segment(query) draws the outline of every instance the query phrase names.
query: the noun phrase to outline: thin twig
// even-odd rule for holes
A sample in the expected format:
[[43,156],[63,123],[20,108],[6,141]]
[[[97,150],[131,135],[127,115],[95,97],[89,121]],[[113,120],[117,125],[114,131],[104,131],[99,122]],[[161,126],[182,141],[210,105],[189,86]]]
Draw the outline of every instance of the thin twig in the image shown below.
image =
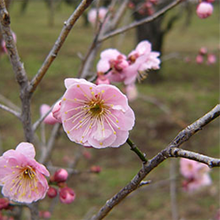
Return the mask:
[[146,18],[142,19],[138,21],[135,21],[126,26],[119,28],[105,35],[101,38],[100,37],[99,42],[101,42],[107,40],[109,38],[114,36],[125,32],[136,27],[145,23],[151,22],[152,21],[161,16],[174,7],[179,4],[182,0],[177,0],[155,13],[153,15]]
[[64,27],[63,27],[59,36],[53,47],[38,72],[31,81],[28,91],[32,94],[36,89],[38,85],[39,84],[46,73],[48,69],[56,57],[68,35],[73,26],[81,15],[87,9],[92,2],[94,0],[82,0],[81,2],[74,12],[69,18],[65,23],[64,21]]
[[[197,153],[180,150],[177,151],[178,147],[185,142],[189,140],[191,136],[195,134],[196,132],[201,130],[201,128],[205,126],[217,117],[219,116],[220,112],[220,105],[218,105],[205,115],[189,126],[177,135],[171,143],[165,149],[160,152],[145,164],[128,184],[109,200],[106,203],[98,212],[98,213],[91,218],[93,220],[98,220],[102,219],[118,204],[126,197],[132,192],[138,188],[142,180],[154,169],[166,159],[172,157],[186,157],[201,162],[205,163],[211,167],[220,166],[220,159],[217,159],[199,154]],[[187,130],[187,132],[184,131]]]
[[0,104],[0,109],[2,109],[12,114],[18,118],[18,119],[22,119],[20,118],[21,114],[20,113],[2,104]]
[[142,153],[136,145],[136,144],[133,143],[129,137],[126,142],[127,142],[130,147],[131,150],[135,152],[140,159],[141,159],[144,164],[147,163],[148,160],[147,159],[144,153]]

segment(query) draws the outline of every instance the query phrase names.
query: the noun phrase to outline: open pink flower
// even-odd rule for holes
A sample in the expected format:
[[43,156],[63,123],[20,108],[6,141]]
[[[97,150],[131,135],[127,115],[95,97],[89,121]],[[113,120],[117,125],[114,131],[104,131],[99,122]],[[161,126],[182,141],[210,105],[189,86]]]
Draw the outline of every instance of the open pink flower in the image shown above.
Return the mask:
[[97,65],[97,69],[98,73],[103,73],[107,72],[109,73],[105,75],[110,81],[111,82],[123,82],[125,78],[125,71],[126,69],[129,65],[128,61],[126,60],[126,56],[115,49],[107,49],[103,51],[100,56],[101,58],[98,63]]
[[216,56],[213,54],[208,54],[207,59],[207,64],[210,65],[215,64],[217,61]]
[[66,91],[63,96],[61,103],[61,107],[60,111],[63,127],[71,141],[87,146],[91,146],[95,148],[118,147],[124,143],[128,137],[128,131],[131,130],[134,124],[134,114],[132,110],[128,105],[127,97],[121,93],[119,89],[112,85],[96,85],[83,79],[78,79],[70,78],[65,80]]
[[2,187],[2,194],[12,200],[18,202],[27,203],[31,203],[40,199],[44,198],[47,192],[48,188],[48,184],[45,176],[49,176],[48,170],[41,164],[40,164],[34,159],[35,155],[35,150],[33,145],[26,142],[22,142],[17,146],[15,150],[9,150],[4,153],[0,158],[0,184]]
[[[53,125],[57,123],[58,122],[59,122],[53,115],[51,111],[44,119],[44,123],[47,124]],[[40,108],[40,112],[41,116],[42,117],[49,112],[51,108],[50,106],[46,104],[42,104]]]
[[97,14],[98,16],[98,21],[103,22],[106,15],[108,11],[108,9],[104,7],[100,7],[98,10],[98,12],[96,8],[92,8],[88,13],[88,21],[93,25],[95,25],[95,23],[97,19]]
[[211,4],[207,2],[202,2],[197,6],[197,10],[196,11],[199,18],[203,19],[209,17],[213,12],[213,8],[212,4]]
[[161,54],[159,52],[155,52],[151,51],[151,44],[147,41],[142,41],[137,45],[136,49],[131,52],[128,56],[130,63],[129,67],[126,70],[126,75],[124,83],[127,85],[129,84],[133,84],[138,77],[143,78],[143,76],[142,74],[151,69],[153,69],[155,70],[160,68],[160,59],[157,57]]
[[180,161],[180,173],[185,177],[185,181],[183,182],[183,186],[186,191],[193,191],[198,189],[202,187],[203,186],[210,185],[212,181],[209,175],[210,169],[208,166],[202,163],[200,163],[196,161],[183,158],[181,158]]

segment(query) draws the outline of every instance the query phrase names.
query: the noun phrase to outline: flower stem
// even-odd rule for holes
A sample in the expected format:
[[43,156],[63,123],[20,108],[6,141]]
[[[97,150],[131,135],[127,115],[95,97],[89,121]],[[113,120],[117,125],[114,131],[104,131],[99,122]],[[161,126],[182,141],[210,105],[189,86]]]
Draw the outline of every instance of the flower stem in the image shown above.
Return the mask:
[[128,138],[126,142],[127,142],[130,147],[131,150],[135,152],[140,159],[141,159],[144,164],[147,163],[148,160],[147,159],[144,153],[142,153],[136,145],[136,144],[131,141],[132,140]]

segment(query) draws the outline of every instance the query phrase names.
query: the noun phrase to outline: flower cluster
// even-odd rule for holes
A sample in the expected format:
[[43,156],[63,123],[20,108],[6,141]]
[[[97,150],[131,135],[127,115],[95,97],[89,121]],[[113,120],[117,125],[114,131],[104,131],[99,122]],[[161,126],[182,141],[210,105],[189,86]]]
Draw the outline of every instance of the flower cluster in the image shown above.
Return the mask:
[[31,203],[40,199],[44,198],[48,189],[48,184],[45,176],[49,176],[49,172],[43,165],[39,163],[34,159],[35,155],[35,150],[33,145],[26,142],[22,142],[17,146],[15,150],[9,150],[4,153],[0,158],[0,184],[2,187],[2,194],[6,197],[16,202],[27,203]]
[[122,82],[126,85],[134,84],[137,78],[143,78],[145,72],[151,69],[159,69],[160,60],[158,57],[161,53],[152,51],[150,42],[146,41],[141,41],[134,50],[130,52],[128,56],[126,56],[115,49],[107,49],[102,52],[100,56],[100,59],[97,65],[98,80],[100,76],[107,78],[111,83],[118,82]]
[[211,179],[209,175],[210,169],[207,165],[200,163],[196,161],[183,158],[181,158],[180,161],[180,172],[185,179],[183,183],[183,189],[190,192],[200,189],[201,187],[210,185],[212,183]]
[[129,132],[132,128],[134,124],[134,115],[133,110],[129,107],[127,97],[115,86],[106,84],[96,85],[83,79],[69,78],[65,80],[66,91],[64,94],[60,103],[60,109],[55,111],[55,117],[62,122],[63,128],[70,140],[88,147],[100,148],[111,147],[118,147],[123,144],[127,140]]
[[68,204],[72,203],[75,199],[75,194],[73,190],[67,186],[66,182],[68,178],[68,172],[64,169],[58,169],[50,179],[50,183],[57,186],[58,187],[58,191],[56,187],[52,186],[50,186],[48,192],[47,191],[47,196],[50,198],[55,198],[59,193],[59,198],[61,203]]
[[159,57],[160,53],[152,51],[150,42],[146,41],[141,41],[137,46],[137,47],[126,56],[115,49],[107,49],[103,51],[100,55],[100,59],[97,65],[97,75],[98,75],[96,83],[99,84],[106,84],[118,82],[122,82],[126,86],[125,91],[130,101],[131,100],[135,99],[137,95],[137,91],[135,85],[136,79],[141,80],[145,78],[147,71],[154,69],[154,70],[159,69],[160,61]]
[[208,53],[208,52],[207,48],[203,47],[201,48],[200,49],[198,55],[196,57],[196,61],[199,65],[200,64],[204,62],[204,58],[207,57],[207,63],[208,65],[212,65],[212,64],[216,63],[216,57],[214,53]]
[[213,7],[211,3],[215,1],[213,0],[207,0],[203,1],[198,4],[196,12],[199,18],[203,19],[209,17],[213,12]]

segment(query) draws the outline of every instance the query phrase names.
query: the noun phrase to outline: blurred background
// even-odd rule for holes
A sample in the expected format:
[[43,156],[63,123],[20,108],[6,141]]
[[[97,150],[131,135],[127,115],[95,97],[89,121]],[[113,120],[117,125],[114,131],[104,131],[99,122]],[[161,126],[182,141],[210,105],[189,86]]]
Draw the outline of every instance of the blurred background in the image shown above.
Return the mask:
[[[215,1],[213,14],[208,19],[199,19],[196,13],[196,3],[187,3],[178,6],[150,25],[134,29],[105,41],[100,49],[100,52],[106,48],[116,48],[123,53],[127,54],[136,47],[137,43],[145,38],[153,43],[153,50],[161,52],[162,65],[160,71],[156,73],[150,73],[148,78],[136,85],[140,96],[129,104],[134,110],[136,117],[135,127],[130,133],[131,138],[149,159],[166,147],[178,133],[182,129],[196,120],[210,110],[218,103],[219,95],[219,52],[220,46],[219,37],[219,2]],[[51,199],[47,198],[40,203],[40,209],[53,211],[51,219],[86,219],[98,210],[110,198],[129,182],[142,166],[141,162],[133,152],[131,152],[127,144],[117,149],[86,149],[70,141],[61,128],[48,165],[65,168],[74,164],[74,171],[68,181],[68,185],[75,190],[76,198],[72,204],[62,204],[55,198],[51,204]],[[151,173],[145,180],[152,180],[151,184],[142,187],[134,192],[114,209],[106,218],[110,220],[123,219],[123,220],[150,219],[158,220],[165,219],[172,219],[172,206],[170,194],[170,183],[175,181],[176,201],[178,219],[185,220],[198,220],[219,219],[219,198],[220,177],[219,169],[215,168],[211,171],[212,185],[193,192],[185,192],[182,187],[183,179],[179,171],[179,159],[169,159],[164,162]],[[10,5],[11,27],[17,37],[17,46],[21,60],[24,64],[29,80],[35,75],[57,39],[64,23],[72,13],[80,1],[62,0],[51,1],[35,0],[24,1],[20,0],[12,0]],[[81,61],[93,39],[94,33],[94,27],[86,20],[89,9],[77,22],[52,65],[32,98],[32,119],[34,123],[40,116],[39,108],[43,104],[52,105],[60,98],[65,90],[63,82],[65,78],[77,76]],[[214,157],[219,157],[219,122],[217,118],[182,146],[182,148],[187,149]],[[1,153],[8,149],[15,148],[19,142],[24,140],[21,123],[12,115],[0,109],[0,147]],[[10,62],[6,54],[0,54],[0,103],[4,96],[20,107],[19,92],[19,87],[16,82]],[[131,5],[123,19],[120,26],[149,15],[145,12],[133,11]],[[196,58],[201,47],[207,47],[208,53],[216,55],[216,62],[209,63],[206,55],[203,62],[198,62]],[[149,33],[153,32],[148,30],[155,30],[154,36],[140,36],[140,32]],[[47,139],[52,129],[52,125],[45,125]],[[97,166],[102,170],[99,172],[91,172],[91,167]],[[95,72],[99,56],[99,52],[92,70]],[[141,1],[132,1],[136,5],[141,4]],[[110,1],[103,1],[103,5],[108,5]],[[36,133],[40,137],[40,128]],[[24,216],[28,215],[28,210],[25,211]],[[167,3],[172,1],[163,1]]]

